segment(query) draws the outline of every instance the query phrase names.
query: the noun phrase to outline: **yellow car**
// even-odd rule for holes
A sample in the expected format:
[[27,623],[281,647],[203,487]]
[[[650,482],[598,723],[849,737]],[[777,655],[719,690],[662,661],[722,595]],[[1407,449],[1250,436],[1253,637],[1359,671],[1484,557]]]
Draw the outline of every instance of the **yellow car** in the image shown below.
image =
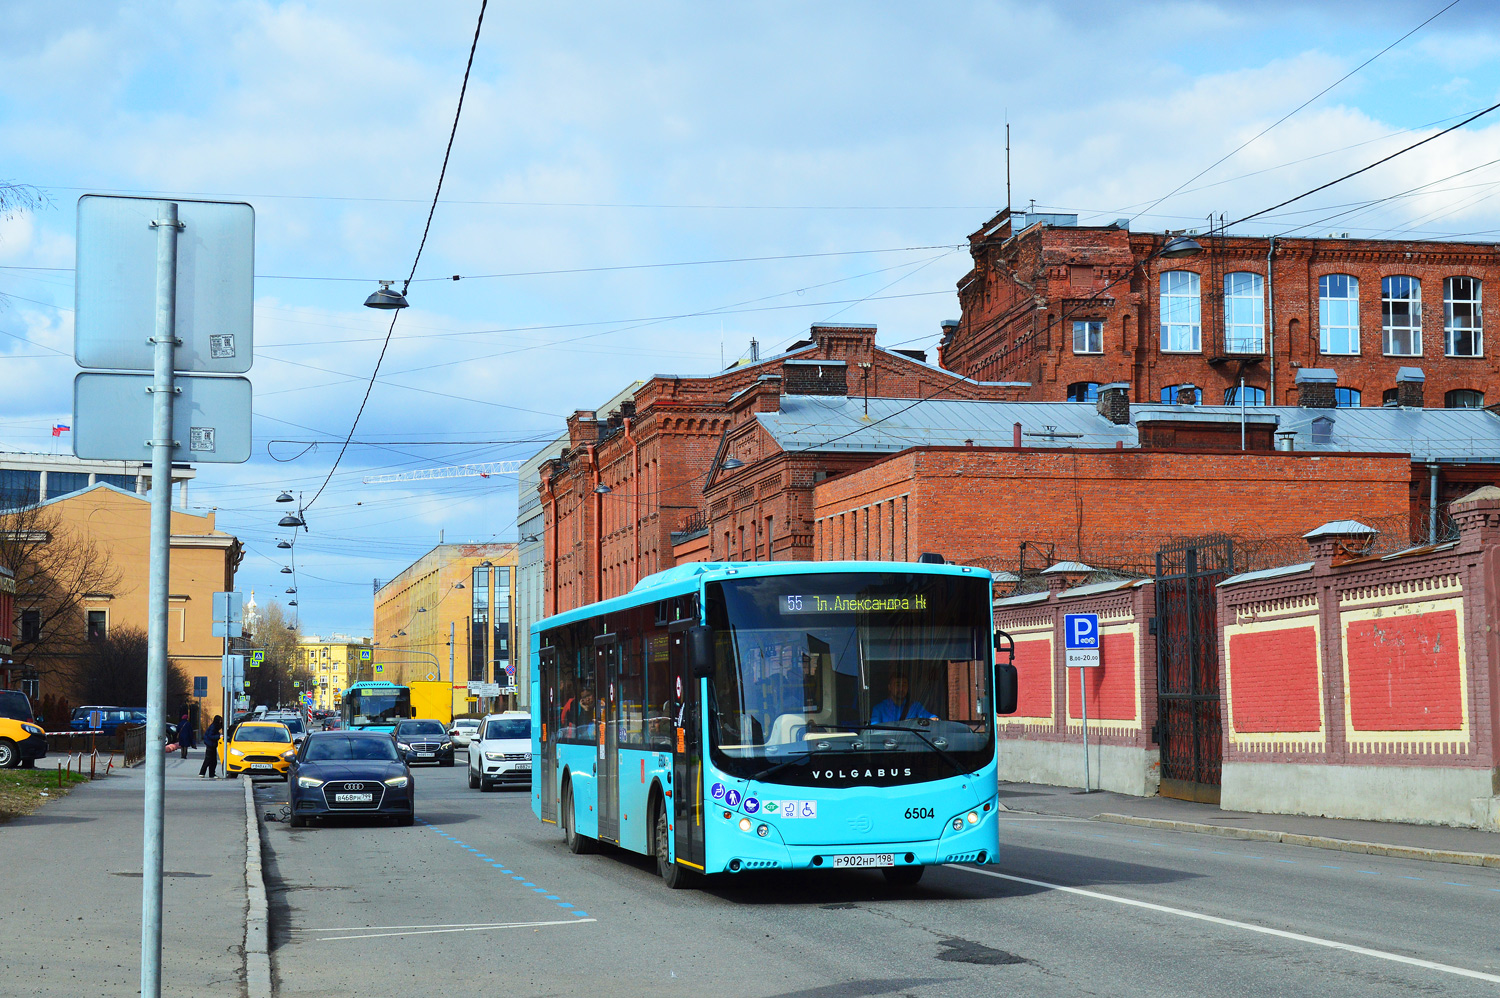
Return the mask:
[[276,775],[286,779],[291,757],[295,751],[291,734],[286,725],[277,722],[245,721],[234,727],[225,750],[224,760],[227,777],[234,778],[244,773],[252,775]]
[[18,766],[31,768],[36,760],[47,755],[47,743],[43,729],[36,721],[28,698],[19,691],[0,690],[0,769]]

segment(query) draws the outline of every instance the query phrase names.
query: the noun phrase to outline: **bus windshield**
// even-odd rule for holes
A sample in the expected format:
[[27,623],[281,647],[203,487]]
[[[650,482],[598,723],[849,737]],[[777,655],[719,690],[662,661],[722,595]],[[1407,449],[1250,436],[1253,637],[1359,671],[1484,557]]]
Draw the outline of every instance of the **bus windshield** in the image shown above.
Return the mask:
[[391,725],[409,716],[409,695],[403,690],[399,693],[351,691],[354,698],[351,713],[351,726],[381,725]]
[[993,752],[989,586],[986,578],[896,572],[755,577],[710,584],[707,588],[708,623],[715,631],[717,650],[710,731],[714,764],[730,775],[786,783],[826,782],[825,771],[871,773],[863,782],[903,783],[971,773],[989,762]]

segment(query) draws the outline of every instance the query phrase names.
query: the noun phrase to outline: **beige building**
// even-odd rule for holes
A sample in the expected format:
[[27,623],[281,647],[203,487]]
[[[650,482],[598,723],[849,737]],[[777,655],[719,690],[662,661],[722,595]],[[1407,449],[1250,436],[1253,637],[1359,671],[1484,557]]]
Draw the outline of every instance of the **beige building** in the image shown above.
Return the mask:
[[298,662],[313,675],[315,683],[315,704],[320,709],[338,710],[342,691],[357,679],[372,679],[373,648],[370,638],[357,638],[336,634],[328,637],[310,636],[302,638],[298,646]]
[[[81,597],[81,619],[54,624],[83,627],[85,635],[104,635],[124,625],[147,630],[148,614],[150,501],[147,496],[102,483],[43,502],[40,510],[48,529],[38,532],[41,543],[95,543],[119,579],[108,591],[91,591]],[[215,528],[215,514],[196,515],[175,509],[171,513],[171,558],[169,582],[168,651],[170,660],[181,667],[191,682],[197,677],[205,678],[207,693],[198,703],[207,718],[219,712],[222,701],[221,670],[224,638],[212,636],[212,593],[234,589],[234,577],[243,555],[240,540]],[[17,648],[26,641],[45,641],[49,636],[23,604],[16,615]],[[41,673],[40,694],[70,695],[49,665],[44,656],[32,663]]]
[[[506,688],[515,640],[512,602],[517,545],[510,543],[440,544],[379,588],[374,597],[374,674],[361,677],[402,682],[443,679],[451,683],[454,714],[481,712],[496,707],[496,699],[470,699],[468,682],[495,682]],[[514,697],[498,699],[503,706],[515,704]]]

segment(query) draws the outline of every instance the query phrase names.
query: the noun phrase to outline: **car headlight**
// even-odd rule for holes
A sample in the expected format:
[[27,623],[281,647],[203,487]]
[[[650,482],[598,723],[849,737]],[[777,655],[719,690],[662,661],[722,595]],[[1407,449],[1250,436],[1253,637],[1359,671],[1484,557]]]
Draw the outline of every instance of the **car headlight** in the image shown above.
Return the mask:
[[322,786],[325,781],[311,776],[299,776],[297,780],[297,786],[304,788],[316,788]]
[[451,749],[453,746],[451,742],[445,742],[441,744],[441,749],[445,750],[447,749]]
[[243,756],[244,752],[237,748],[231,747],[229,750],[230,754],[234,756]]
[[409,782],[409,778],[403,775],[389,778],[384,781],[385,785],[395,788],[405,787]]
[[290,760],[295,757],[296,752],[295,748],[282,752],[282,759]]
[[397,742],[397,746],[399,750],[406,751],[410,751],[410,745],[406,743]]
[[45,734],[44,729],[35,725],[22,723],[22,728],[31,734],[40,735]]
[[498,752],[486,752],[484,755],[485,759],[489,761],[503,761],[504,757],[504,753]]

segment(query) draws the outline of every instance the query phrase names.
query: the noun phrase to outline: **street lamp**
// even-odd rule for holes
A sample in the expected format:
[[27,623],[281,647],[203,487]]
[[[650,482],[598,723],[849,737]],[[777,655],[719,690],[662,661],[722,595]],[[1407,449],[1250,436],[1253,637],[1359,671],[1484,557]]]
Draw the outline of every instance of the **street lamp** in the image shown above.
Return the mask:
[[1165,259],[1180,259],[1197,255],[1203,251],[1202,245],[1187,235],[1178,235],[1168,240],[1157,255]]
[[408,302],[402,293],[392,290],[391,286],[395,281],[380,280],[380,289],[369,295],[364,303],[366,307],[385,310],[399,309],[408,307]]

